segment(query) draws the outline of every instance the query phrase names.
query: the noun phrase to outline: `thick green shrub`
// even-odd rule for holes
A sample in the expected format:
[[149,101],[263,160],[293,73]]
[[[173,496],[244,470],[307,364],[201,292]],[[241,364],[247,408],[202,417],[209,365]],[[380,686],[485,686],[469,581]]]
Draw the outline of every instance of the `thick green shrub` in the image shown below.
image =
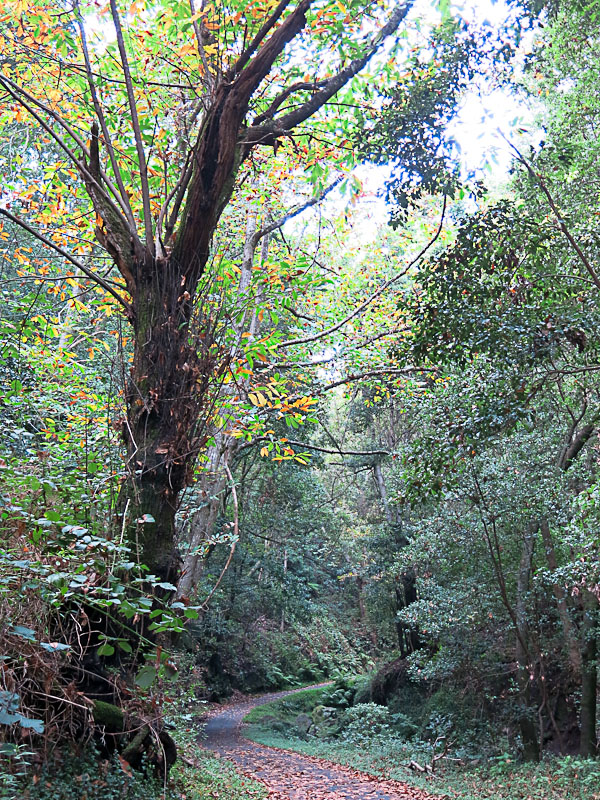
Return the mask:
[[389,711],[385,706],[381,706],[374,703],[362,703],[347,709],[343,715],[341,738],[347,741],[361,744],[366,741],[382,737],[391,737],[393,733],[391,725],[392,720]]

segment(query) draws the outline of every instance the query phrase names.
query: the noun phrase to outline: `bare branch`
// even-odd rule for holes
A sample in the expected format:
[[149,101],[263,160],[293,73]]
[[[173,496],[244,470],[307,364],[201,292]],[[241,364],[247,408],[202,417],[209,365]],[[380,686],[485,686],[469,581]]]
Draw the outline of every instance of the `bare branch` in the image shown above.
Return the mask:
[[113,210],[121,219],[123,224],[129,228],[123,215],[127,212],[119,193],[104,171],[100,170],[100,177],[120,205],[120,210],[115,204],[112,199],[98,182],[97,177],[92,175],[77,155],[56,132],[41,115],[34,110],[34,105],[46,113],[65,130],[81,149],[84,155],[89,159],[90,153],[89,149],[79,135],[55,112],[4,75],[0,75],[0,83],[13,98],[17,102],[24,107],[53,139],[82,174],[85,180],[93,183],[96,191],[100,193]]
[[136,226],[128,195],[124,185],[114,149],[111,140],[103,110],[98,97],[91,65],[84,23],[80,9],[79,0],[77,0],[75,7],[85,63],[87,78],[93,103],[113,170],[127,219],[131,227],[132,233],[136,232]]
[[[350,455],[355,455],[359,454],[358,451],[343,451],[341,446],[330,431],[323,420],[319,419],[319,423],[332,443],[335,449],[335,453],[343,455],[345,454]],[[368,455],[383,455],[388,451],[368,451]],[[367,455],[367,452],[360,452],[361,455]],[[378,463],[379,470],[381,470],[380,464]]]
[[315,91],[319,88],[325,85],[327,81],[323,79],[318,81],[310,82],[300,82],[293,84],[276,96],[266,111],[258,115],[253,122],[254,126],[259,125],[272,117],[277,110],[286,99],[296,92],[304,90],[308,91],[312,90]]
[[352,374],[328,384],[322,387],[311,390],[311,396],[316,397],[339,386],[370,378],[387,375],[396,376],[403,376],[421,373],[436,372],[434,368],[413,367],[401,368],[385,368],[372,370],[367,372],[356,374]]
[[365,457],[378,456],[387,456],[391,455],[391,451],[383,450],[362,451],[356,450],[342,450],[341,448],[331,449],[325,448],[294,440],[287,440],[286,443],[294,446],[295,447],[300,447],[328,454],[347,456],[361,456]]
[[165,231],[165,240],[168,241],[171,237],[176,224],[181,206],[185,197],[186,192],[193,174],[193,168],[192,151],[189,151],[181,175],[172,191],[164,204],[159,216],[159,221],[162,225],[162,219],[168,210],[168,206],[172,199],[175,198],[174,204],[168,219]]
[[239,536],[239,508],[236,488],[228,465],[225,463],[224,468],[230,483],[232,494],[234,510],[234,537],[232,541],[228,558],[217,580],[209,594],[202,604],[202,610],[206,610],[211,599],[217,590],[221,582],[231,563]]
[[302,213],[306,210],[318,204],[334,189],[343,181],[343,175],[336,179],[317,196],[294,208],[277,220],[263,227],[255,233],[253,238],[256,245],[260,239],[278,229],[282,227],[286,222]]
[[6,209],[0,207],[0,213],[25,230],[47,246],[57,252],[75,266],[89,278],[104,289],[114,297],[124,309],[128,317],[131,318],[132,310],[129,304],[106,280],[89,269],[80,261],[71,255],[34,228],[20,218],[14,215]]
[[154,248],[150,199],[145,151],[138,117],[135,97],[127,55],[116,0],[110,0],[111,13],[115,29],[125,82],[139,165],[144,219],[144,224],[146,245],[149,251],[153,252]]
[[[365,451],[334,449],[329,449],[303,442],[295,440],[286,439],[285,442],[280,442],[280,444],[286,445],[288,444],[298,448],[304,448],[333,455],[374,457],[377,456],[387,456],[392,455],[390,451],[379,450]],[[247,450],[264,442],[272,442],[273,440],[266,436],[264,437],[258,437],[254,440],[243,445],[238,450],[238,455]]]
[[441,233],[445,216],[447,199],[445,195],[442,210],[440,221],[437,229],[434,235],[429,241],[409,263],[402,271],[388,280],[353,311],[340,321],[340,322],[321,332],[312,336],[284,341],[278,345],[278,348],[284,348],[316,341],[336,332],[348,322],[357,316],[393,284],[401,278],[405,276],[408,272],[434,244]]
[[[206,86],[208,87],[209,91],[212,91],[214,84],[214,80],[211,74],[208,61],[202,39],[202,34],[200,26],[197,19],[193,19],[193,27],[196,39],[198,52],[202,61]],[[196,10],[194,0],[189,0],[190,10],[193,18],[196,17]]]
[[310,322],[314,322],[316,318],[303,314],[288,306],[283,305],[285,309],[294,316],[299,319],[303,319]]

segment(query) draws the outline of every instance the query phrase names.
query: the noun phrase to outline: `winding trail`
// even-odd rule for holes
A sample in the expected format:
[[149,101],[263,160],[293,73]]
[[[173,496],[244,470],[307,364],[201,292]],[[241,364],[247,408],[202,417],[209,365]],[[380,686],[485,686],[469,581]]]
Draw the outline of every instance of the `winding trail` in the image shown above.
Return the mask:
[[279,692],[233,704],[211,717],[206,724],[205,736],[200,745],[234,762],[243,774],[260,782],[267,788],[269,800],[437,800],[433,796],[421,790],[400,782],[380,779],[322,759],[257,744],[244,738],[242,730],[242,719],[252,708],[286,696],[295,692]]

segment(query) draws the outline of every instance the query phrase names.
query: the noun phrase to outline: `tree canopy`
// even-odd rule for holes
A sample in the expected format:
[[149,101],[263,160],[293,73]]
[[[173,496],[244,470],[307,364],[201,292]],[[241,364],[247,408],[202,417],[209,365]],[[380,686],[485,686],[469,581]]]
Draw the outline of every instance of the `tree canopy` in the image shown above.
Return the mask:
[[[598,505],[598,154],[596,130],[598,17],[594,3],[507,3],[500,23],[475,22],[451,3],[316,0],[61,2],[10,0],[0,14],[0,116],[1,394],[0,707],[0,738],[10,787],[43,784],[28,754],[90,738],[102,749],[98,759],[117,749],[125,772],[152,764],[165,780],[181,746],[180,727],[191,702],[330,679],[337,682],[305,716],[293,746],[328,747],[337,759],[345,748],[386,749],[418,775],[462,775],[483,761],[491,779],[501,753],[534,763],[547,755],[597,757]],[[504,125],[500,141],[512,160],[508,175],[465,170],[456,120],[466,99],[487,92],[522,103],[526,120]]]

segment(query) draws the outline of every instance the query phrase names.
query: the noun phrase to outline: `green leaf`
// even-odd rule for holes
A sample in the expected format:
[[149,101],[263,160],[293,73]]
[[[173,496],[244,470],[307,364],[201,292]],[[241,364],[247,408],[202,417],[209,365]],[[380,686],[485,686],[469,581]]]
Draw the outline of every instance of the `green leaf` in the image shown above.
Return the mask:
[[27,640],[32,641],[36,641],[35,632],[34,630],[21,625],[13,625],[12,628],[13,633]]
[[32,719],[24,717],[20,717],[20,724],[22,728],[30,729],[39,734],[43,734],[44,730],[44,722],[40,719]]
[[140,669],[135,678],[135,682],[138,687],[142,689],[148,689],[152,684],[156,678],[157,675],[157,671],[155,667],[151,665],[146,665]]
[[103,656],[110,656],[114,654],[115,650],[114,646],[113,646],[107,642],[103,643],[98,649],[98,655]]

